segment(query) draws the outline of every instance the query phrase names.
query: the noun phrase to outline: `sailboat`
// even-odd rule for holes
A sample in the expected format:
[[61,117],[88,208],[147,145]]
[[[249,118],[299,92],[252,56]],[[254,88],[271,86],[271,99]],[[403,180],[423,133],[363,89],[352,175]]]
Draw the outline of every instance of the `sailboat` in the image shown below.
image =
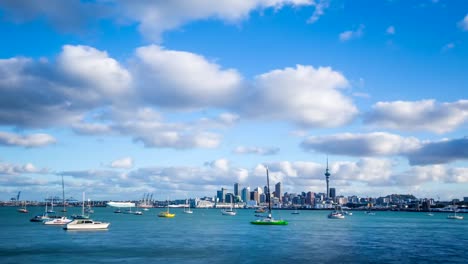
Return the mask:
[[299,214],[298,209],[297,211],[297,207],[295,207],[295,210],[290,214]]
[[237,212],[233,210],[233,208],[232,203],[229,209],[225,209],[221,211],[223,215],[235,216],[237,213]]
[[193,212],[190,208],[190,202],[189,204],[186,200],[186,206],[184,206],[184,213],[188,214],[192,214]]
[[260,225],[286,225],[289,223],[286,221],[281,219],[279,220],[274,219],[272,216],[271,201],[270,189],[269,182],[269,175],[268,168],[266,168],[267,180],[267,186],[268,194],[267,192],[268,204],[268,216],[264,218],[259,219],[250,222],[251,224]]
[[328,217],[330,219],[344,219],[345,217],[345,216],[342,210],[341,206],[336,206],[334,211],[329,214]]
[[175,214],[171,214],[169,211],[169,200],[167,203],[167,211],[160,212],[158,215],[158,217],[170,218],[174,218],[175,216]]
[[447,218],[450,219],[459,220],[463,220],[464,218],[463,216],[459,215],[456,214],[457,210],[457,208],[455,205],[453,208],[454,214],[452,215],[448,215]]
[[72,215],[72,218],[75,219],[89,219],[89,215],[85,215],[85,194],[83,191],[82,201],[83,199],[82,204],[82,214],[80,215]]
[[19,213],[27,213],[29,212],[26,207],[26,203],[24,200],[22,203],[22,207],[17,210]]
[[[72,221],[72,219],[68,219],[66,216],[66,215],[59,218],[55,218],[48,221],[43,222],[43,224],[48,225],[62,225],[67,224]],[[62,191],[63,207],[62,212],[64,212],[66,213],[67,211],[65,207],[66,206],[65,202],[64,183],[63,174],[62,176]]]

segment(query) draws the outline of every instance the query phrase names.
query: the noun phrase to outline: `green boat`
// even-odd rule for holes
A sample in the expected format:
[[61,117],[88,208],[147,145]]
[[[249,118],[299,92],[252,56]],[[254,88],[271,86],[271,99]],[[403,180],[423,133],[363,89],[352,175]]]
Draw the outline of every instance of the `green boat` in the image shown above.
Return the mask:
[[264,219],[260,219],[253,221],[249,222],[252,224],[257,225],[287,225],[288,223],[287,221],[283,220],[277,220],[270,218],[266,218]]
[[271,198],[269,184],[269,177],[268,168],[266,168],[267,178],[267,187],[268,187],[267,191],[268,203],[268,216],[264,218],[258,219],[254,221],[252,221],[249,223],[256,225],[286,225],[289,223],[286,221],[281,219],[279,220],[273,219],[271,212],[272,212],[271,205]]

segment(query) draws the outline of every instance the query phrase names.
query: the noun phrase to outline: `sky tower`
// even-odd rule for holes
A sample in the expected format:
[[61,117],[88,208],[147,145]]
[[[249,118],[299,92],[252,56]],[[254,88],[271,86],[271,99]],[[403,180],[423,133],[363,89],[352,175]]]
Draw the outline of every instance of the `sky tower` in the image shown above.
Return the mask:
[[330,199],[329,198],[329,178],[331,174],[329,173],[328,162],[328,156],[327,158],[327,165],[326,170],[324,176],[325,174],[326,182],[326,200]]

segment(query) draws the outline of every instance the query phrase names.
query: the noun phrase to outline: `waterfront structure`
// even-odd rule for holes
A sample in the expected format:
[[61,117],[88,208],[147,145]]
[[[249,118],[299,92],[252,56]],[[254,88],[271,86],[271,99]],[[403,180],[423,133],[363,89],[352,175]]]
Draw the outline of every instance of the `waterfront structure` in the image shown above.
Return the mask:
[[329,178],[331,174],[329,173],[328,162],[328,157],[327,159],[327,165],[326,170],[324,176],[325,174],[326,182],[326,197],[325,197],[327,201],[329,198]]
[[281,203],[282,200],[281,197],[282,192],[281,183],[282,182],[278,182],[275,186],[275,197],[277,197]]

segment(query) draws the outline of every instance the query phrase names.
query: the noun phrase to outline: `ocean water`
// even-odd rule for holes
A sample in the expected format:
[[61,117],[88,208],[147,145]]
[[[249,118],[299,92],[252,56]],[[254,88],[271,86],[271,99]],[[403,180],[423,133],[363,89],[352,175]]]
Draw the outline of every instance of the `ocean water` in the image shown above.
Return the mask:
[[[42,207],[29,207],[30,214],[19,214],[15,208],[2,207],[0,211],[2,221],[0,235],[0,263],[160,263],[164,261],[174,263],[357,263],[468,263],[468,215],[462,220],[449,220],[446,213],[435,213],[433,217],[423,213],[395,212],[376,212],[376,215],[368,215],[363,212],[356,212],[342,220],[327,219],[328,211],[300,211],[300,215],[294,215],[289,211],[280,210],[273,212],[275,218],[282,218],[290,221],[288,226],[258,226],[248,222],[256,219],[253,210],[238,210],[237,216],[223,216],[218,209],[193,209],[194,214],[184,214],[182,209],[170,209],[177,217],[170,219],[156,217],[159,211],[165,210],[153,208],[141,215],[113,214],[113,208],[96,208],[92,219],[112,222],[108,231],[65,231],[62,226],[47,226],[40,223],[28,222],[32,216],[44,212]],[[79,213],[81,208],[70,208],[68,214]]]

